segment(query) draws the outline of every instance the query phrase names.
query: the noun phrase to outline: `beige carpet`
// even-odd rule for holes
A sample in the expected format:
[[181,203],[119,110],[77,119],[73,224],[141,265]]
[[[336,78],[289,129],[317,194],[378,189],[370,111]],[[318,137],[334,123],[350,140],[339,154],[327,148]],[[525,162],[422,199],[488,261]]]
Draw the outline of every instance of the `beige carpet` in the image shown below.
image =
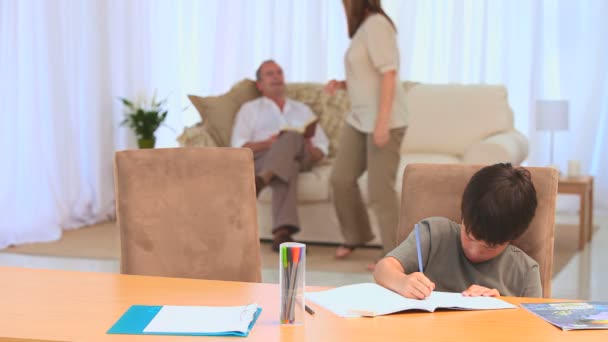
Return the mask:
[[0,252],[35,255],[66,257],[104,259],[120,259],[120,243],[118,229],[113,221],[109,221],[100,224],[89,226],[74,230],[64,231],[62,237],[59,241],[46,243],[37,243],[21,245],[0,250]]
[[[11,253],[32,255],[81,258],[118,260],[120,256],[120,239],[118,230],[114,222],[105,222],[96,225],[84,227],[76,230],[65,231],[61,239],[55,242],[27,244],[0,250],[0,253]],[[379,256],[381,249],[373,248],[363,248],[359,250],[346,260],[336,261],[333,257],[335,246],[308,245],[307,270],[350,273],[366,272],[367,264]],[[271,268],[278,267],[278,255],[270,250],[270,243],[262,243],[261,249],[262,263],[263,268]]]
[[[106,259],[113,259],[118,260],[120,256],[120,245],[118,231],[114,222],[107,222],[66,232],[60,241],[49,243],[38,243],[6,248],[0,252],[34,255],[81,258]],[[379,255],[379,249],[360,249],[346,260],[337,261],[333,257],[334,247],[328,246],[308,245],[308,251],[307,268],[318,271],[339,272],[364,272],[367,264]],[[577,252],[578,230],[577,225],[556,225],[553,274],[557,274]],[[262,243],[262,259],[263,267],[268,268],[277,267],[278,263],[277,254],[270,251],[269,243]]]

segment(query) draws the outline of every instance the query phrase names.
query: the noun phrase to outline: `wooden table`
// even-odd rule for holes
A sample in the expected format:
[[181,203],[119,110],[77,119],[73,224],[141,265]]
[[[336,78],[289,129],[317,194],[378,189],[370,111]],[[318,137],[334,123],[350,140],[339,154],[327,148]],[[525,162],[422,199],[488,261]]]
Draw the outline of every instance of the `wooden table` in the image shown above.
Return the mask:
[[575,194],[579,195],[580,199],[579,240],[578,250],[583,249],[586,243],[591,240],[593,232],[593,176],[581,176],[579,177],[560,177],[558,185],[558,193],[569,194]]
[[[285,341],[395,341],[399,340],[426,341],[544,341],[608,341],[608,330],[598,331],[573,331],[565,332],[549,324],[523,309],[488,311],[445,311],[433,313],[407,313],[371,318],[343,319],[317,306],[315,316],[306,315],[305,325],[294,327],[281,326],[278,322],[278,286],[274,284],[259,284],[110,274],[0,267],[1,301],[3,305],[0,311],[0,337],[69,341]],[[161,305],[165,304],[186,305],[241,305],[255,301],[263,307],[263,312],[247,338],[120,335],[108,335],[105,331],[133,304]],[[510,303],[529,302],[546,302],[552,300],[511,298],[504,297]]]

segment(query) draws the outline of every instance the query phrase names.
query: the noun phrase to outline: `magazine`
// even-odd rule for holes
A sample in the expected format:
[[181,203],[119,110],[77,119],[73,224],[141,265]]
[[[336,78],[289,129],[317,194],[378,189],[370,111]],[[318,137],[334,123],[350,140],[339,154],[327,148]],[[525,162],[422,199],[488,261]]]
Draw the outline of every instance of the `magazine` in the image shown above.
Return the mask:
[[522,303],[521,306],[527,310],[548,322],[564,330],[602,329],[608,329],[608,302],[555,302],[553,303]]

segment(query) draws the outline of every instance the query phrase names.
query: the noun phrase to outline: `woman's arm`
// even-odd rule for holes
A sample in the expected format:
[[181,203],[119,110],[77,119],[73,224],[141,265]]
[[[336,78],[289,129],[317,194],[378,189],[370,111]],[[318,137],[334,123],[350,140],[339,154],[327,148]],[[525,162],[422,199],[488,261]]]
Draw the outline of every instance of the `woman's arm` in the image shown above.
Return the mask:
[[395,94],[396,74],[396,70],[391,70],[382,74],[379,107],[374,132],[374,142],[377,146],[381,147],[387,144],[390,138],[390,123],[392,107]]
[[333,79],[332,80],[328,82],[324,88],[324,91],[329,94],[333,96],[337,90],[342,89],[346,89],[347,85],[346,81],[340,81]]

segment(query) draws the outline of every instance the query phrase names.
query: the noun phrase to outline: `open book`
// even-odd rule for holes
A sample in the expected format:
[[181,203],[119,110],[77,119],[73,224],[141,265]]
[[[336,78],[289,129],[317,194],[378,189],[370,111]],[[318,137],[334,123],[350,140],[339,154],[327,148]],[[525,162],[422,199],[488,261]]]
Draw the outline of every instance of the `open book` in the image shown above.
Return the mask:
[[489,297],[466,297],[459,293],[453,293],[434,291],[429,298],[423,300],[411,299],[404,297],[375,283],[364,283],[344,286],[324,291],[306,293],[306,299],[323,307],[341,317],[379,316],[407,310],[421,310],[432,312],[439,308],[462,310],[484,310],[517,308],[515,306],[500,299]]
[[293,126],[289,126],[283,127],[280,131],[279,135],[280,134],[287,132],[293,131],[297,132],[301,134],[306,138],[312,138],[315,134],[317,125],[319,121],[319,118],[315,117],[312,118],[312,119],[300,126],[295,127]]

